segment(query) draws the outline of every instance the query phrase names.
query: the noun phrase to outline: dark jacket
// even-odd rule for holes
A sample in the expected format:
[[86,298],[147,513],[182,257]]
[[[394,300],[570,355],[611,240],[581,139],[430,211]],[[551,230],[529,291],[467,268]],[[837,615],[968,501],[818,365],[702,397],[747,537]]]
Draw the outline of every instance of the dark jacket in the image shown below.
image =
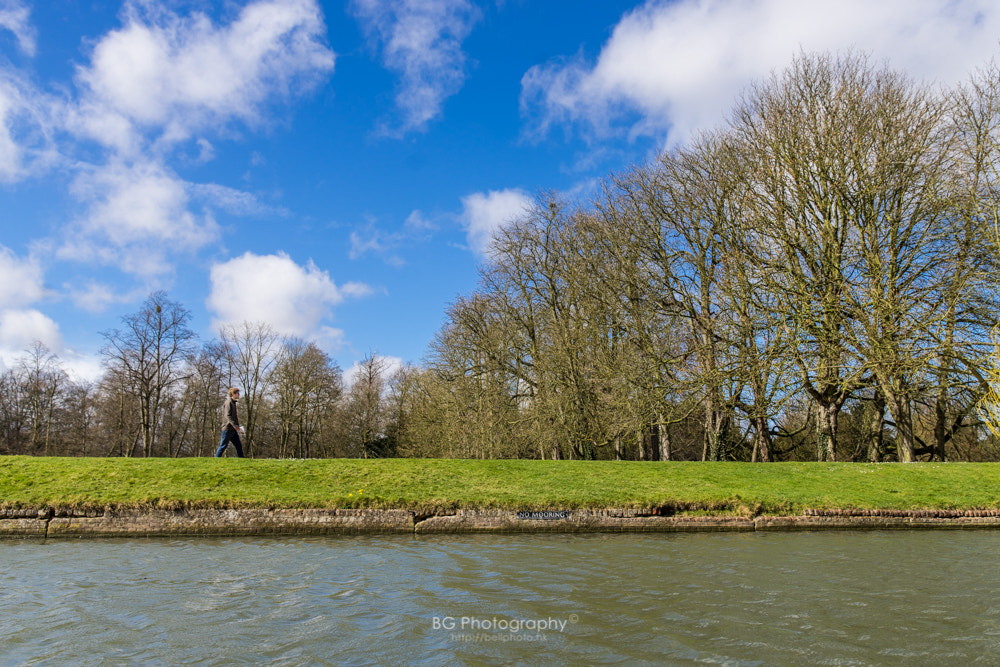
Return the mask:
[[235,401],[228,394],[223,405],[223,430],[233,430],[238,431],[240,426],[237,411],[237,401]]

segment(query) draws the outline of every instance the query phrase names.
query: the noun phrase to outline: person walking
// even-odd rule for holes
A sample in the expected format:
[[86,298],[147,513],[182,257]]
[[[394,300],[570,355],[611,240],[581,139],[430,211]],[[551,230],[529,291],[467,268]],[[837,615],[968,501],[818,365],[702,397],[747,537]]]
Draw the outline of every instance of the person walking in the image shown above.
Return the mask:
[[222,457],[230,442],[234,445],[238,458],[244,458],[240,435],[245,432],[243,427],[239,423],[237,408],[237,404],[240,397],[240,390],[235,387],[231,387],[228,392],[222,408],[223,418],[222,439],[214,457]]

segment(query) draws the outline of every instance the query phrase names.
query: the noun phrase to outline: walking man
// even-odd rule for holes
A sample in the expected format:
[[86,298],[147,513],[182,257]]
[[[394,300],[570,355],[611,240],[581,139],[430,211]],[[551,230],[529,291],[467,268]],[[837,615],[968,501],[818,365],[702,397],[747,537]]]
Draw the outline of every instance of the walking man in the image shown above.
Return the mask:
[[239,423],[237,408],[237,404],[240,397],[240,390],[235,387],[230,387],[223,405],[223,425],[221,442],[214,457],[222,457],[230,442],[234,444],[238,458],[244,458],[240,436],[245,430]]

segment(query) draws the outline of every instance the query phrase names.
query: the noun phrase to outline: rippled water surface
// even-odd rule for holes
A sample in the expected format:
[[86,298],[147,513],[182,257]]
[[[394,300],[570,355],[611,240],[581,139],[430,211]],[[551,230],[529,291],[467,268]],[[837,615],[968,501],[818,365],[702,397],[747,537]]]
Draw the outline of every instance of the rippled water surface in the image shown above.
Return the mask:
[[0,541],[0,664],[76,665],[81,664],[471,665],[514,664],[680,664],[696,662],[733,665],[1000,664],[1000,532],[830,532],[778,534],[541,535],[236,539]]

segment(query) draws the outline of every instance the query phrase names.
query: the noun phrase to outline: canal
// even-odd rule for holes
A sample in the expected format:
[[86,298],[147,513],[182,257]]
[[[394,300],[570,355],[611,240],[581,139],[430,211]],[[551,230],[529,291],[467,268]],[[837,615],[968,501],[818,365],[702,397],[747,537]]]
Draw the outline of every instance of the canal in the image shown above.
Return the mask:
[[302,538],[7,540],[0,544],[0,665],[126,664],[437,665],[725,664],[732,665],[1000,664],[1000,531],[792,532],[788,533],[389,536]]

